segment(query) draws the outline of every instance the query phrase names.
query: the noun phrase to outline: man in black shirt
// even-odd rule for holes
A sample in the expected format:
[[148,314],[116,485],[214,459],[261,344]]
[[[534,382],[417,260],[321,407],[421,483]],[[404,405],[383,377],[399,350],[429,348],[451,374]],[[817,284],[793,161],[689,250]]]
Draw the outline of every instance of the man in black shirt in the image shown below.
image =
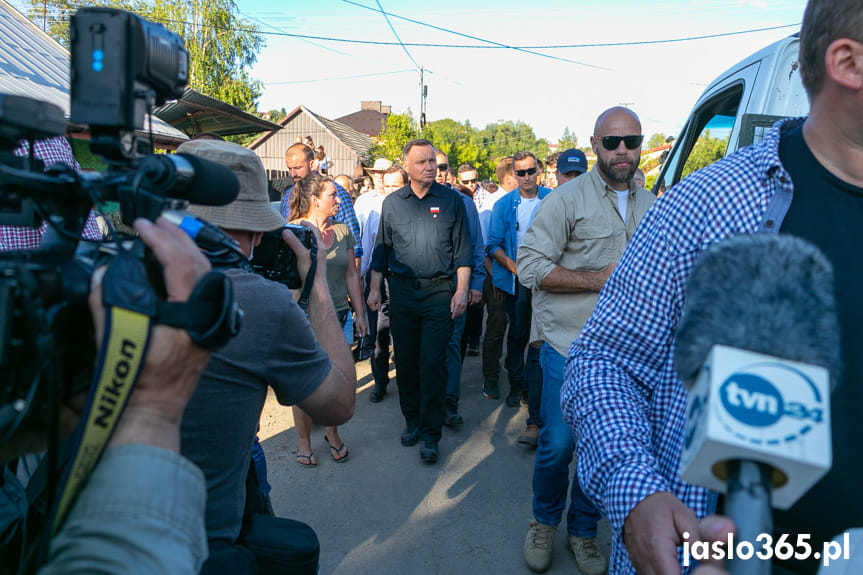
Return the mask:
[[453,319],[466,311],[472,261],[471,244],[465,207],[458,193],[435,182],[435,150],[428,140],[416,139],[405,144],[402,159],[411,183],[386,197],[382,207],[380,228],[372,257],[370,290],[367,303],[375,311],[380,307],[380,284],[384,272],[389,276],[391,324],[401,409],[406,421],[406,428],[401,438],[402,445],[411,446],[422,440],[420,455],[423,462],[434,463],[438,457],[438,444],[445,415],[446,363],[446,347],[452,333]]

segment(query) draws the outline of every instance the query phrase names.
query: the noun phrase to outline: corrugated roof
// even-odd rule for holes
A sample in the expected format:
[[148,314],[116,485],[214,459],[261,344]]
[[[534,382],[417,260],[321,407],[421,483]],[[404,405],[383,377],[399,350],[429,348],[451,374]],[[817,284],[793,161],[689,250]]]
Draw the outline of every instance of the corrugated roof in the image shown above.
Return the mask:
[[69,53],[60,45],[44,33],[28,19],[3,0],[0,0],[0,90],[7,93],[29,97],[45,101],[60,107],[68,118],[69,112]]
[[320,122],[335,136],[347,145],[358,154],[364,163],[368,164],[372,161],[371,150],[375,146],[375,142],[368,136],[354,129],[347,125],[337,121],[328,119],[318,115],[305,108],[302,108]]
[[234,106],[187,88],[182,98],[175,102],[166,103],[154,110],[154,115],[191,136],[204,132],[213,132],[223,136],[280,130],[281,126],[244,111]]
[[[335,137],[341,141],[357,154],[365,165],[371,165],[373,159],[370,151],[376,144],[370,137],[340,122],[328,119],[315,113],[301,105],[296,108],[277,123],[282,128],[303,111],[319,123]],[[261,135],[247,147],[253,150],[259,147],[276,133],[272,132]]]
[[[46,101],[60,107],[68,119],[70,111],[69,75],[70,63],[69,52],[4,0],[0,0],[0,91]],[[186,135],[157,118],[153,122],[153,132],[157,141],[175,144],[189,139]]]
[[388,114],[383,113],[373,110],[361,110],[336,119],[337,121],[349,126],[360,132],[373,137],[380,135]]

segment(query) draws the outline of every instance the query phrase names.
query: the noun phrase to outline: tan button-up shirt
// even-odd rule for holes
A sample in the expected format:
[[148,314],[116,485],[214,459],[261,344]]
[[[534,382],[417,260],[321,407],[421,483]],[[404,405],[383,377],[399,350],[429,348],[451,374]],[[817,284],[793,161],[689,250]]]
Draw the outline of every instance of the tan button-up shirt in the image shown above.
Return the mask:
[[517,258],[518,280],[533,291],[531,341],[544,341],[562,355],[567,356],[571,345],[590,316],[598,297],[596,292],[554,293],[541,290],[540,284],[556,266],[573,271],[598,272],[620,259],[629,240],[655,197],[635,184],[631,182],[625,224],[618,211],[616,194],[604,181],[595,168],[589,172],[559,187],[543,200],[518,249]]

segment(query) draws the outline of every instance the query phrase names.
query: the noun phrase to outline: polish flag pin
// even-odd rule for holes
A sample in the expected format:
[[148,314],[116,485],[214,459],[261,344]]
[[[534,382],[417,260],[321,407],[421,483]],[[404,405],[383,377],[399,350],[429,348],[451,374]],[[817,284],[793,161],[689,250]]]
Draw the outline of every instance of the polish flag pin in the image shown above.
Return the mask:
[[430,207],[430,213],[436,218],[440,211],[440,208],[438,207]]

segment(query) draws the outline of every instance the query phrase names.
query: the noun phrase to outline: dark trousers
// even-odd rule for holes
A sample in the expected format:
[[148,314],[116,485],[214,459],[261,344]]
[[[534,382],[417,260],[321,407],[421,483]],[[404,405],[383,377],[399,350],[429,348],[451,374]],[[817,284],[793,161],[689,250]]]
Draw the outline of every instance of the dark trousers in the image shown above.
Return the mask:
[[420,440],[439,441],[445,414],[445,397],[447,377],[446,350],[453,331],[453,322],[451,318],[450,303],[455,290],[455,283],[451,279],[413,280],[393,275],[390,279],[390,296],[391,326],[401,409],[408,429],[419,429]]
[[[375,342],[375,349],[370,359],[371,370],[376,386],[385,387],[389,381],[389,363],[390,327],[378,328],[380,314],[390,317],[388,280],[383,278],[381,288],[381,307],[379,312],[373,311],[366,305],[368,332],[369,337]],[[367,301],[370,290],[371,271],[366,273],[364,297]]]
[[[530,290],[516,281],[516,293],[512,295],[507,294],[506,301],[507,313],[509,321],[509,331],[507,341],[507,353],[506,364],[510,385],[510,394],[524,391],[528,399],[529,416],[526,424],[540,425],[540,407],[542,391],[542,378],[539,360],[539,349],[533,346],[528,346],[532,313]],[[527,362],[525,362],[525,349],[527,349]]]
[[486,303],[487,315],[482,350],[482,370],[483,378],[493,384],[499,383],[500,375],[500,359],[502,355],[503,342],[508,322],[505,301],[499,301],[495,294],[498,290],[493,285],[490,277],[486,277],[484,288],[484,299]]
[[465,328],[461,338],[461,355],[465,356],[466,347],[470,345],[475,347],[479,345],[480,338],[482,333],[483,307],[481,304],[467,306]]

